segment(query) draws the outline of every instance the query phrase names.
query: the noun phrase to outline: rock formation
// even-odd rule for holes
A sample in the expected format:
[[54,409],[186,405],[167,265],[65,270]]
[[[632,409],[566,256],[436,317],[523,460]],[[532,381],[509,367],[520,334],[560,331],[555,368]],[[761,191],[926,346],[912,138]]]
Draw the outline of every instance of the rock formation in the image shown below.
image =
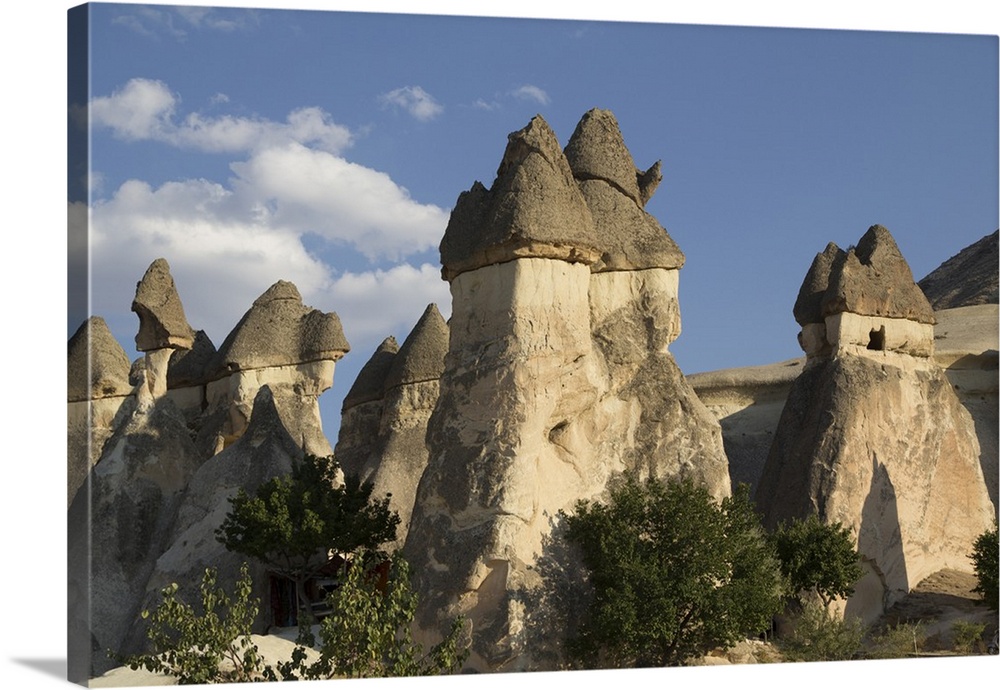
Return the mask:
[[998,272],[1000,268],[1000,229],[965,248],[922,279],[918,283],[935,310],[939,310],[984,304],[996,304],[1000,299],[1000,290],[998,286]]
[[130,363],[126,353],[110,332],[104,319],[94,316],[84,322],[68,342],[68,505],[82,485],[87,474],[100,457],[104,444],[114,431],[116,417],[133,390],[129,381]]
[[437,404],[427,424],[428,463],[419,486],[404,553],[412,561],[421,604],[417,623],[430,641],[455,614],[464,614],[471,623],[472,654],[469,665],[482,671],[545,668],[531,631],[538,613],[525,604],[543,584],[535,566],[544,557],[560,510],[572,510],[576,500],[599,497],[611,476],[627,470],[664,479],[687,475],[705,483],[718,498],[730,494],[729,478],[718,423],[696,397],[667,350],[680,331],[676,278],[684,256],[644,206],[660,178],[658,164],[644,172],[636,169],[611,112],[595,110],[586,114],[563,153],[545,120],[537,116],[523,129],[512,134],[490,190],[478,183],[459,197],[441,243],[442,275],[451,283],[450,339]]
[[340,433],[335,453],[345,472],[358,474],[362,481],[372,482],[375,496],[390,495],[390,504],[400,517],[396,542],[388,547],[402,547],[406,538],[418,484],[427,464],[428,451],[425,439],[429,418],[438,400],[440,378],[443,373],[449,338],[448,327],[435,304],[430,304],[401,346],[397,348],[395,339],[390,337],[385,340],[362,369],[345,399]]
[[854,533],[867,571],[845,611],[871,621],[924,577],[943,568],[970,569],[969,555],[974,538],[992,524],[993,512],[979,463],[979,447],[970,415],[960,403],[942,369],[933,361],[933,314],[889,232],[874,225],[855,248],[845,253],[832,245],[812,263],[793,311],[803,330],[799,340],[807,354],[807,364],[789,393],[755,497],[768,526],[816,512],[826,522],[841,522]]
[[[305,308],[294,285],[280,280],[258,299],[217,351],[205,333],[189,327],[166,260],[155,260],[137,286],[133,309],[141,319],[136,344],[144,354],[132,364],[99,317],[90,318],[69,341],[69,455],[71,500],[69,510],[69,610],[71,638],[91,641],[91,667],[97,673],[115,664],[104,652],[137,653],[146,643],[138,617],[142,607],[155,603],[160,588],[176,577],[192,601],[205,566],[220,567],[220,577],[235,577],[239,561],[215,541],[213,531],[228,510],[228,499],[240,486],[251,491],[264,480],[290,470],[292,459],[304,451],[325,455],[332,452],[320,425],[318,396],[331,385],[335,362],[349,349],[336,314]],[[267,581],[258,568],[257,586],[267,612]]]

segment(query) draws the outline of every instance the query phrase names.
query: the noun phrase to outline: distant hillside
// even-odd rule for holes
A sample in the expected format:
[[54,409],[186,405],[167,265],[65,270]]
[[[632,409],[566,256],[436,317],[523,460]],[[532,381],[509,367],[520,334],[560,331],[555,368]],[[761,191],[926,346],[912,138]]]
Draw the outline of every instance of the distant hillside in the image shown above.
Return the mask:
[[998,230],[989,235],[962,250],[958,254],[947,260],[918,283],[935,310],[947,309],[998,302],[998,271],[1000,264],[998,257]]

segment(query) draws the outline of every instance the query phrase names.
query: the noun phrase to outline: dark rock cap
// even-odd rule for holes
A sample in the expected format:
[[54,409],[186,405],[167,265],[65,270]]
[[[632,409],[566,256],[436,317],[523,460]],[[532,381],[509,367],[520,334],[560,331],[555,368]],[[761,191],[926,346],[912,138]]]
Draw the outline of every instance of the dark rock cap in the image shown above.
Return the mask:
[[92,316],[83,322],[68,342],[68,402],[74,402],[130,394],[132,387],[129,382],[130,361],[124,350],[111,333],[104,319],[98,316]]
[[439,380],[444,370],[444,362],[449,346],[449,328],[436,305],[432,303],[427,308],[399,349],[386,378],[384,386],[386,390],[401,385],[425,381]]
[[829,286],[830,275],[833,265],[844,258],[847,254],[831,241],[823,252],[816,255],[803,282],[793,309],[793,314],[797,322],[803,326],[812,323],[824,323],[824,317],[820,306]]
[[602,258],[592,265],[592,271],[629,270],[652,268],[681,268],[686,258],[668,233],[644,207],[663,178],[659,161],[644,172],[636,168],[631,154],[625,145],[619,126],[612,112],[595,108],[586,113],[577,126],[565,150],[565,155],[593,217]]
[[909,266],[888,230],[878,224],[869,228],[856,247],[844,252],[831,242],[824,252],[816,256],[801,287],[792,313],[800,325],[823,322],[827,316],[847,312],[868,316],[908,319],[932,325],[935,321],[929,302],[914,282]]
[[996,304],[1000,299],[1000,289],[998,289],[998,271],[1000,271],[1000,254],[998,250],[999,230],[962,249],[957,255],[950,258],[917,283],[935,310],[947,309],[991,303]]
[[440,246],[443,277],[449,281],[461,273],[488,265],[525,257],[551,258],[590,264],[597,258],[597,243],[591,215],[574,179],[568,163],[552,130],[540,115],[536,115],[525,128],[509,135],[507,147],[492,187],[488,190],[479,182],[458,197]]
[[399,349],[397,342],[393,336],[389,336],[383,341],[360,371],[350,390],[345,397],[342,407],[342,411],[363,403],[382,399],[387,376]]
[[287,365],[322,360],[337,360],[351,349],[344,335],[339,318],[335,312],[325,313],[302,304],[301,297],[295,285],[286,281],[278,281],[258,298],[219,348],[214,368],[227,371],[242,370]]
[[167,262],[164,258],[157,258],[149,267],[143,277],[137,284],[136,293],[130,309],[138,315],[140,322],[139,331],[135,337],[136,347],[141,352],[165,348],[175,348],[188,349],[193,346],[195,333],[188,323]]
[[167,388],[171,389],[207,383],[212,373],[212,369],[217,351],[209,336],[202,330],[198,330],[195,335],[193,346],[188,350],[175,350],[169,359],[167,374]]
[[935,323],[932,307],[914,281],[909,266],[888,230],[881,225],[873,225],[863,236],[856,247],[848,252],[842,261],[838,261],[831,267],[830,284],[820,304],[824,316],[845,312],[852,312],[861,315],[908,319],[928,324]]

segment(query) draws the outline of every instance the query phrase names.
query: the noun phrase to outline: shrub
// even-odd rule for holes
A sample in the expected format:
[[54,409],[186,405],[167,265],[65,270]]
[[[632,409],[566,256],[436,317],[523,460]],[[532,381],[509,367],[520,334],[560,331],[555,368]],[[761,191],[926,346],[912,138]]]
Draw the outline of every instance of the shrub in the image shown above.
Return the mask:
[[1000,549],[998,545],[998,530],[996,525],[991,529],[978,536],[974,544],[974,550],[970,557],[973,561],[978,583],[977,587],[973,590],[981,595],[985,603],[994,611],[998,611],[998,598],[1000,598],[1000,576],[998,576],[998,553]]
[[830,614],[826,608],[814,603],[805,604],[801,613],[794,620],[794,630],[778,642],[778,647],[788,661],[825,661],[848,660],[859,655],[864,634],[864,627],[858,618],[840,618]]
[[954,649],[958,654],[965,655],[976,653],[981,653],[985,651],[985,644],[983,638],[986,626],[984,623],[974,623],[970,621],[960,620],[954,623],[952,627],[953,643]]
[[262,679],[277,680],[273,670],[265,665],[251,639],[251,627],[258,611],[259,601],[250,598],[252,584],[247,565],[243,564],[234,597],[230,597],[223,589],[216,587],[216,570],[206,569],[201,585],[201,614],[177,598],[178,585],[173,583],[161,591],[162,601],[154,612],[142,611],[142,618],[150,621],[146,634],[154,649],[154,653],[129,657],[123,660],[133,671],[140,668],[176,677],[181,685],[214,682],[244,682]]
[[866,656],[873,659],[884,659],[901,658],[918,654],[921,650],[926,638],[924,625],[919,622],[902,622],[888,628],[872,637],[871,644]]
[[746,485],[741,485],[733,496],[717,504],[705,488],[688,480],[669,483],[626,477],[621,485],[611,489],[608,504],[578,502],[575,515],[565,516],[567,539],[579,545],[595,594],[578,636],[567,643],[570,654],[582,665],[638,666],[676,665],[719,646],[730,646],[743,636],[756,634],[768,628],[772,615],[780,609],[783,595],[779,565],[750,502]]

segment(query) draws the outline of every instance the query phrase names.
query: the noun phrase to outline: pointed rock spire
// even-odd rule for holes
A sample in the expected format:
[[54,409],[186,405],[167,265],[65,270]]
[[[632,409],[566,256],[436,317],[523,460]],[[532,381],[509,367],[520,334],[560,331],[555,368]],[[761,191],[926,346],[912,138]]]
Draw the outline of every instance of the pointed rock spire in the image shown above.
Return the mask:
[[824,316],[820,307],[829,285],[831,270],[836,263],[844,260],[847,254],[831,241],[822,253],[816,255],[800,288],[796,302],[793,308],[793,315],[801,327],[811,323],[823,323]]
[[536,115],[526,127],[509,135],[507,147],[492,187],[488,190],[479,182],[459,196],[440,246],[443,277],[449,281],[461,273],[488,265],[525,257],[553,258],[574,262],[592,263],[597,257],[593,222],[553,131],[540,115]]
[[68,401],[72,402],[128,394],[132,387],[129,382],[130,362],[124,350],[111,333],[104,319],[98,316],[92,316],[81,325],[68,342]]
[[190,349],[194,342],[195,333],[188,323],[167,262],[164,258],[158,258],[149,267],[143,277],[137,284],[136,293],[130,309],[139,316],[140,326],[135,339],[137,349],[143,352],[165,348]]
[[386,378],[399,349],[397,342],[392,335],[384,339],[368,361],[362,368],[344,399],[342,409],[346,410],[362,403],[382,399]]
[[645,171],[638,170],[625,144],[618,124],[612,112],[594,108],[584,115],[567,145],[565,154],[594,221],[601,257],[592,267],[593,272],[655,268],[675,269],[684,265],[684,255],[663,227],[643,208],[662,179],[660,163],[656,163]]
[[427,308],[400,348],[385,379],[385,389],[411,383],[439,380],[444,370],[444,361],[449,345],[449,329],[436,304],[431,303]]

